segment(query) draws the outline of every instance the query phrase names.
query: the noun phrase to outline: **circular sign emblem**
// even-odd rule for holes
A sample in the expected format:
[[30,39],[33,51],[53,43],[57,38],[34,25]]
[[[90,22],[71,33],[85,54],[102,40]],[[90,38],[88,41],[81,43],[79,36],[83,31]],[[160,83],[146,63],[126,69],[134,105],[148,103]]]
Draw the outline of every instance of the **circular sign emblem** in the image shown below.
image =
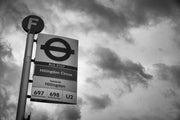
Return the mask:
[[43,30],[44,26],[44,23],[42,19],[38,16],[34,15],[30,15],[30,16],[25,17],[22,22],[22,26],[25,31],[29,33],[35,34],[39,33]]
[[[41,45],[41,49],[43,49],[46,55],[51,59],[57,61],[63,61],[69,58],[71,54],[74,54],[74,50],[72,50],[69,44],[64,40],[60,38],[53,38],[49,40],[44,44],[46,45]],[[54,43],[57,42],[61,43],[66,47],[64,48],[53,46],[50,45],[53,43]],[[60,52],[66,53],[62,56],[54,56],[51,52],[51,51]]]

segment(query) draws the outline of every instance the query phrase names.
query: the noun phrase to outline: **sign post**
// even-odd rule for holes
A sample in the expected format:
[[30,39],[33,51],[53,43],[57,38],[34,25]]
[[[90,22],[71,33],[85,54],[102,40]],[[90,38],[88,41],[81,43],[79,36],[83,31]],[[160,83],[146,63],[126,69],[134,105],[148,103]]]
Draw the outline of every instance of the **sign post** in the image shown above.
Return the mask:
[[33,80],[31,92],[31,100],[34,101],[53,103],[77,104],[77,75],[78,53],[78,40],[73,39],[54,35],[43,34],[39,34],[38,36],[36,52],[35,61],[35,66]]
[[39,17],[34,15],[30,15],[23,19],[22,26],[24,30],[28,33],[26,42],[26,46],[25,50],[23,66],[21,80],[19,95],[17,111],[16,118],[16,120],[24,120],[25,111],[26,105],[26,100],[28,88],[28,83],[30,70],[31,62],[32,52],[33,46],[34,34],[36,34],[42,31],[44,27],[44,23],[42,19]]

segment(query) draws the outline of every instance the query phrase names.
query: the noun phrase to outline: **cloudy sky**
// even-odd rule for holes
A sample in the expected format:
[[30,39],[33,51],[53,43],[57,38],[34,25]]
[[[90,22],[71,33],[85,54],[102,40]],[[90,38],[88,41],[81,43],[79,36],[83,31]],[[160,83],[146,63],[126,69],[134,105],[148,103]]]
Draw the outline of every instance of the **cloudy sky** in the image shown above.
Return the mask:
[[180,120],[180,33],[180,0],[0,0],[0,120],[15,120],[19,90],[21,74],[26,38],[26,32],[22,29],[21,24],[23,18],[31,14],[39,15],[45,22],[45,28],[41,33],[57,35],[73,38],[79,40],[78,78],[78,105],[51,104],[27,101],[27,105],[26,116],[31,112],[32,120],[123,120]]

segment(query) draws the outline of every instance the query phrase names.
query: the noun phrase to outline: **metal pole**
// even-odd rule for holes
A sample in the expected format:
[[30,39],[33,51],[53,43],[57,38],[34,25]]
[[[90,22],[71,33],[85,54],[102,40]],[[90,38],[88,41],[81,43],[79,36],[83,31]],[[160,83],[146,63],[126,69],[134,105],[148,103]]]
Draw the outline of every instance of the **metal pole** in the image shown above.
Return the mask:
[[25,113],[26,107],[26,99],[28,88],[28,83],[30,71],[31,63],[32,52],[33,48],[33,44],[34,34],[28,33],[26,42],[26,46],[25,50],[24,59],[22,72],[21,81],[19,94],[18,105],[17,109],[16,120],[24,120]]

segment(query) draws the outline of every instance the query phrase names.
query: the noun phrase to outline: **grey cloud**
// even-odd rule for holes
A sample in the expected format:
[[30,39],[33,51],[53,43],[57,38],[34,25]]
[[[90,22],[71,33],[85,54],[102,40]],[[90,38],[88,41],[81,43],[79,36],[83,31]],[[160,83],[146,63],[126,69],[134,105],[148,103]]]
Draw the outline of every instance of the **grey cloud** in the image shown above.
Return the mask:
[[12,63],[8,63],[3,60],[7,58],[8,58],[12,60],[13,59],[12,52],[11,48],[6,44],[1,42],[0,43],[0,69],[1,67],[0,72],[0,84],[7,85],[5,86],[10,86],[15,85],[15,84],[20,77],[20,67]]
[[179,120],[180,118],[180,102],[176,102],[178,103],[175,103],[175,107],[176,107],[178,111],[177,116],[175,120]]
[[180,65],[169,66],[164,64],[157,64],[154,66],[158,68],[158,71],[157,71],[159,79],[169,81],[175,84],[176,85],[178,86],[176,87],[180,87]]
[[4,75],[6,70],[8,69],[6,64],[3,62],[3,58],[7,57],[11,57],[12,53],[11,54],[11,49],[5,44],[4,43],[0,43],[0,69],[1,67],[0,73],[0,77],[1,79]]
[[162,117],[155,115],[157,116],[149,115],[142,115],[144,116],[136,117],[137,116],[129,117],[127,115],[127,118],[120,117],[119,120],[178,120],[176,119],[175,119],[169,116],[167,117],[165,117],[165,115]]
[[27,102],[26,109],[26,116],[25,116],[27,119],[30,114],[30,119],[33,120],[53,120],[55,119],[51,116],[49,114],[46,110],[37,108],[38,107],[34,107],[34,103],[32,102]]
[[94,78],[90,77],[86,79],[86,82],[92,84],[98,88],[102,88],[101,87],[97,81],[98,79],[98,75],[97,78]]
[[58,120],[80,120],[81,118],[81,112],[79,106],[67,106],[58,114],[60,114],[58,118]]
[[[128,42],[132,43],[132,39],[129,32],[129,28],[139,27],[158,23],[163,20],[168,19],[176,23],[178,23],[180,17],[179,13],[180,9],[180,4],[178,0],[155,0],[157,1],[151,0],[112,0],[114,1],[109,0],[109,3],[105,1],[98,2],[98,0],[60,0],[62,1],[56,0],[49,1],[47,0],[43,1],[43,0],[38,1],[34,0],[31,5],[33,4],[44,12],[45,16],[43,16],[46,21],[47,13],[51,15],[52,10],[46,7],[45,3],[47,3],[51,6],[54,5],[61,8],[61,10],[70,10],[75,12],[79,12],[88,16],[93,19],[92,23],[80,23],[74,24],[69,21],[69,25],[65,29],[70,30],[75,29],[80,26],[84,31],[88,31],[95,28],[97,30],[104,31],[108,33],[118,37],[120,36],[127,40]],[[0,17],[4,23],[12,23],[16,22],[24,15],[30,13],[28,7],[31,8],[31,6],[27,6],[22,0],[2,0],[1,10],[4,9],[6,5],[6,9],[1,14],[4,18]],[[108,6],[108,3],[111,6],[117,6],[117,10],[106,6]],[[55,27],[52,23],[52,31],[55,31]],[[58,19],[56,15],[53,18]],[[89,24],[93,24],[92,26]]]
[[173,89],[168,89],[163,93],[165,98],[170,98],[178,96],[175,90]]
[[[161,17],[164,18],[169,18],[173,20],[175,20],[176,17],[179,17],[178,11],[180,10],[180,4],[179,0],[158,0],[154,1],[150,0],[140,0],[136,1],[132,0],[128,0],[128,5],[130,8],[130,15],[135,16],[135,19],[134,19],[138,24],[138,21],[141,21],[140,24],[144,23],[149,20],[152,19],[157,19]],[[141,18],[140,20],[138,19]]]
[[137,118],[131,118],[133,117],[129,118],[126,118],[120,117],[119,120],[140,120]]
[[153,76],[145,72],[144,68],[141,64],[137,63],[135,63],[129,60],[125,61],[121,60],[121,59],[116,53],[109,49],[108,48],[98,47],[95,51],[96,57],[97,59],[94,64],[103,71],[105,76],[112,78],[121,79],[119,78],[124,77],[128,80],[124,83],[131,89],[131,85],[135,85],[140,83],[144,85],[147,85],[149,79],[150,80]]
[[86,104],[86,103],[83,98],[79,97],[78,98],[78,102],[77,100],[78,104],[77,102],[79,108],[80,108],[84,105]]
[[175,34],[177,34],[177,38],[174,39],[174,43],[175,42],[177,47],[180,49],[180,40],[179,31]]
[[[52,11],[49,9],[45,7],[44,2],[48,2],[49,6],[54,5],[55,5],[62,8],[62,10],[70,10],[78,12],[84,13],[92,18],[93,20],[94,27],[102,31],[105,31],[114,35],[121,35],[131,42],[132,42],[131,38],[128,33],[128,29],[131,28],[136,27],[140,27],[145,25],[149,25],[153,23],[155,24],[162,20],[167,19],[169,19],[176,23],[179,21],[179,17],[180,17],[179,13],[180,9],[180,4],[179,0],[123,0],[112,0],[114,1],[109,0],[109,3],[107,3],[104,1],[98,2],[98,0],[63,0],[59,1],[59,0],[46,1],[40,0],[42,1],[36,1],[34,0],[32,5],[38,5],[39,9],[42,9],[50,14]],[[0,14],[2,17],[0,18],[2,22],[1,23],[3,27],[6,26],[10,25],[14,23],[18,24],[19,19],[22,19],[22,16],[26,15],[30,13],[30,10],[27,8],[32,6],[28,6],[21,0],[1,0],[0,3],[0,8],[1,12]],[[117,9],[115,10],[103,4],[111,4],[112,7],[113,5],[117,7]],[[81,27],[86,27],[89,29],[87,24],[82,24]],[[73,26],[73,22],[68,28],[71,26],[71,29]]]
[[176,27],[175,25],[175,31],[176,29],[175,34],[173,41],[174,41],[176,46],[180,49],[180,33],[179,35],[180,31],[180,21]]
[[49,116],[48,111],[42,109],[41,112],[39,109],[33,108],[32,109],[32,104],[31,104],[27,106],[28,110],[27,108],[28,113],[31,113],[31,119],[34,120],[80,120],[81,118],[81,114],[80,107],[77,105],[78,106],[74,105],[67,105],[63,106],[61,105],[60,109],[58,105],[57,107],[54,111],[54,115],[50,115]]
[[36,113],[31,115],[31,119],[36,120],[54,120],[51,118],[49,118],[48,113],[44,111],[37,111],[33,113]]
[[0,85],[0,119],[3,120],[13,120],[9,118],[13,117],[11,116],[15,116],[16,105],[12,103],[10,103],[8,102],[10,98],[9,92],[6,90],[6,88]]
[[143,116],[143,117],[139,119],[141,120],[172,120],[170,119],[174,120],[170,117],[165,117],[167,118],[163,117],[154,116],[150,116],[146,115],[148,116]]
[[[4,56],[11,57],[12,55],[12,51],[10,47],[5,43],[0,41],[0,56]],[[1,40],[1,39],[0,38],[0,40]]]
[[[5,44],[0,41],[0,119],[4,120],[12,120],[11,117],[15,116],[16,106],[14,103],[9,102],[9,100],[12,94],[12,92],[16,91],[16,89],[14,89],[15,85],[16,85],[19,78],[20,70],[20,68],[16,65],[12,63],[8,63],[4,60],[7,59],[13,59],[12,56],[12,52],[8,45]],[[10,91],[8,90],[10,87],[13,88],[13,91]]]
[[112,104],[112,102],[109,96],[108,95],[104,95],[98,96],[100,97],[94,96],[86,95],[86,97],[90,104],[92,109],[95,110],[102,110],[106,108]]
[[69,0],[62,0],[61,3],[63,3],[64,7],[64,8],[69,9],[77,10],[83,12],[87,13],[88,15],[92,16],[97,23],[94,24],[97,24],[97,28],[104,29],[104,30],[108,30],[110,32],[109,28],[114,27],[114,29],[119,28],[124,29],[127,24],[128,24],[126,18],[122,12],[116,13],[111,9],[99,3],[95,0],[75,0],[77,1]]
[[0,33],[1,33],[5,30],[12,25],[13,25],[18,28],[19,28],[19,27],[21,23],[22,17],[23,17],[28,14],[30,13],[30,12],[27,6],[24,2],[25,1],[19,0],[1,0],[0,3],[0,30],[1,30]]
[[[119,33],[119,34],[127,32],[128,29],[134,27],[139,27],[141,26],[155,24],[162,20],[166,19],[170,19],[175,22],[179,20],[180,3],[179,0],[124,0],[118,1],[120,0],[109,1],[109,3],[115,6],[119,6],[117,10],[113,10],[113,9],[104,5],[96,0],[75,0],[77,1],[69,0],[61,0],[60,2],[62,3],[64,8],[78,11],[86,13],[94,19],[94,24],[96,24],[97,28],[111,33]],[[103,2],[105,4],[106,4],[104,0]]]

